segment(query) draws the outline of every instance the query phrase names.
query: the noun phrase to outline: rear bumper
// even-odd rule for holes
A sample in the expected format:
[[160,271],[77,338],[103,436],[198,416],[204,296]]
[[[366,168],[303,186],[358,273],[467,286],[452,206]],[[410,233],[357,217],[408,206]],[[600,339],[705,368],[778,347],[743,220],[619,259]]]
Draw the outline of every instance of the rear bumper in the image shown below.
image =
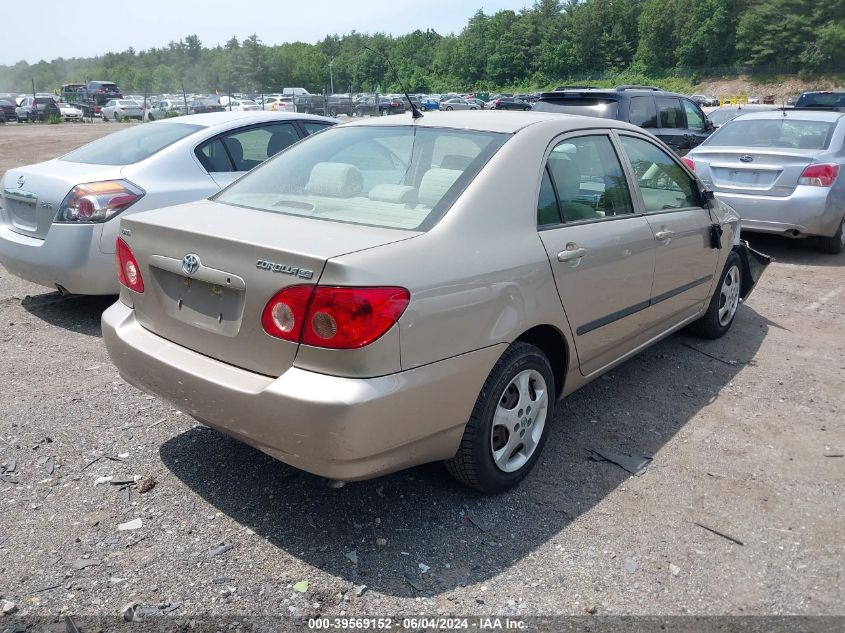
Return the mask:
[[832,199],[830,188],[798,186],[791,196],[785,197],[761,196],[717,191],[716,196],[722,201],[735,209],[741,215],[741,226],[743,230],[784,235],[788,237],[831,236],[835,234],[845,212],[842,205],[837,206]]
[[220,362],[175,344],[139,326],[133,310],[120,302],[107,309],[102,318],[103,339],[111,357],[125,381],[167,400],[196,419],[297,468],[332,479],[347,480],[366,479],[427,462],[446,459],[454,455],[482,384],[505,346],[495,346],[408,371],[375,378],[357,379],[330,376],[293,367],[277,378],[257,374]]
[[10,230],[7,224],[0,221],[0,263],[12,274],[28,281],[54,289],[59,284],[73,294],[100,295],[117,294],[119,289],[114,266],[114,256],[102,253],[100,249],[100,238],[103,224],[77,225],[53,224],[44,240],[23,235]]

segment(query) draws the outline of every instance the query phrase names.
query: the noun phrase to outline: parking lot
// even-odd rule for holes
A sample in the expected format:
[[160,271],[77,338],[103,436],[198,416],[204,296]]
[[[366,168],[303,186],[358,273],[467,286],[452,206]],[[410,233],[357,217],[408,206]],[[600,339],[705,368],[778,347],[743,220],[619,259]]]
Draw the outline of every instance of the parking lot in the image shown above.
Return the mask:
[[[845,495],[845,286],[845,255],[821,255],[809,243],[750,235],[752,246],[775,257],[729,333],[718,341],[702,341],[683,332],[666,339],[568,398],[560,407],[539,465],[518,488],[498,497],[482,497],[453,482],[438,463],[338,488],[324,480],[295,470],[198,423],[120,380],[100,339],[100,314],[115,298],[66,297],[0,272],[0,597],[15,603],[20,615],[117,614],[130,602],[180,615],[295,614],[456,614],[551,615],[556,614],[845,615],[843,554]],[[0,170],[49,159],[125,124],[0,125]],[[635,477],[613,463],[590,460],[590,448],[653,458],[643,475]]]

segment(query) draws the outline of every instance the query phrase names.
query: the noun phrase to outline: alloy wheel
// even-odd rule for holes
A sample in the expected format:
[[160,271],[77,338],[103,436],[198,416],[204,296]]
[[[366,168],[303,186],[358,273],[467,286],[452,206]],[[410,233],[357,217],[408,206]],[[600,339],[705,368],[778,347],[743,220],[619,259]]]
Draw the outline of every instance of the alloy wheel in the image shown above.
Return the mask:
[[542,375],[537,370],[529,369],[518,373],[509,383],[501,395],[493,419],[490,440],[490,447],[494,463],[502,472],[515,472],[527,463],[538,446],[546,421],[548,405],[548,395],[546,383]]

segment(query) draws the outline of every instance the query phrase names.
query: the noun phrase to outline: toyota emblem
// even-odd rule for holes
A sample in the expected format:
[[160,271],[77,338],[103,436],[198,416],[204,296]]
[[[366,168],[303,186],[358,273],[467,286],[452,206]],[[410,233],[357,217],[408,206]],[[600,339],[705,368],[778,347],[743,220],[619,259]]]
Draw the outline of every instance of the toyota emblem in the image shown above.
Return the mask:
[[740,161],[741,161],[746,163],[754,161],[753,156],[749,155],[750,154],[747,154],[740,156]]
[[17,182],[19,188],[23,187],[24,184],[26,179],[24,175],[22,175],[18,177]]
[[198,255],[190,253],[190,254],[185,255],[182,261],[182,269],[187,275],[191,275],[197,272],[200,265],[200,260]]

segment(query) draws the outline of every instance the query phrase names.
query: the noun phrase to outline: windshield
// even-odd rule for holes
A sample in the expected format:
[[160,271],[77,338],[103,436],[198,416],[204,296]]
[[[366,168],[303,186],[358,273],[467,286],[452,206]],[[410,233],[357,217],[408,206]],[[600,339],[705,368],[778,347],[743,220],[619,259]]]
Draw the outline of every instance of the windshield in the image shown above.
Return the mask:
[[733,119],[718,129],[705,143],[709,146],[758,147],[816,149],[827,149],[834,127],[833,123],[822,121],[797,120],[791,118],[781,117],[776,119]]
[[308,142],[295,145],[251,172],[214,198],[219,202],[277,213],[383,227],[425,231],[441,217],[489,159],[508,138],[507,134],[409,126],[356,126],[326,130],[309,138]]
[[173,143],[203,128],[203,126],[180,123],[161,123],[157,123],[134,127],[109,135],[88,144],[61,157],[60,160],[69,162],[104,165],[123,165],[132,164],[148,158]]

